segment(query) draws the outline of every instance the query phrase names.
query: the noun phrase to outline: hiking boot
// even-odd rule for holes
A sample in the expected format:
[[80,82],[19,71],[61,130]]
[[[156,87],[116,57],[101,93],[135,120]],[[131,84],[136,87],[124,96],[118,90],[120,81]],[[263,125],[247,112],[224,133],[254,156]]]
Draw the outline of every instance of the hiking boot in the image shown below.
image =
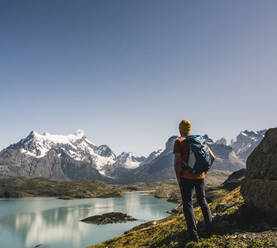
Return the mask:
[[207,229],[208,233],[208,237],[211,237],[214,233],[215,235],[215,231],[214,224],[212,224],[208,226],[208,231]]
[[196,242],[200,242],[198,241],[200,240],[198,234],[191,234],[188,232],[186,232],[184,236],[185,241],[188,242],[192,241]]
[[198,235],[190,235],[189,237],[189,241],[193,241],[198,243],[200,240]]

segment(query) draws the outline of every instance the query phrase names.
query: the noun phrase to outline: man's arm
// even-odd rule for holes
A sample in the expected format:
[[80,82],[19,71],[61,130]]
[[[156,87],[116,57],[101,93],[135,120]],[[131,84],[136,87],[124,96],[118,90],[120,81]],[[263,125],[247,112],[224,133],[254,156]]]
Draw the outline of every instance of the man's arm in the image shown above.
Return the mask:
[[174,160],[174,167],[176,175],[176,177],[179,184],[180,182],[180,178],[182,170],[182,158],[181,153],[175,153]]
[[215,159],[215,156],[213,152],[212,151],[209,146],[207,146],[211,157],[211,163],[212,165]]

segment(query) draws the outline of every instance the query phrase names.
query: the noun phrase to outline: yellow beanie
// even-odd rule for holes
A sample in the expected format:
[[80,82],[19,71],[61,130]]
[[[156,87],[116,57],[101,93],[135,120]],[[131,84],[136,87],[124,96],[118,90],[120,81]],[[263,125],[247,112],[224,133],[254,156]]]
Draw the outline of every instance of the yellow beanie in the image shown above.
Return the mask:
[[190,132],[191,130],[191,122],[188,120],[182,120],[179,125],[179,131],[182,133]]

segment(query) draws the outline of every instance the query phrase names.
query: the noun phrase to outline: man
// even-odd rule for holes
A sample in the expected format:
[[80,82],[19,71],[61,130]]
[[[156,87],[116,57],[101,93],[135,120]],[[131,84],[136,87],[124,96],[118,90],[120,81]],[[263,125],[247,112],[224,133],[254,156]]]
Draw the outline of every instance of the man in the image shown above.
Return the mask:
[[[197,231],[194,213],[193,209],[192,196],[193,189],[195,188],[198,204],[200,205],[204,218],[210,236],[213,232],[212,218],[210,209],[206,200],[205,194],[204,179],[207,172],[206,171],[199,174],[195,174],[191,173],[187,170],[183,170],[183,162],[188,163],[189,152],[188,147],[186,140],[186,136],[189,136],[191,131],[191,124],[189,120],[182,120],[179,125],[179,129],[181,136],[175,141],[174,146],[173,152],[175,156],[174,159],[174,166],[178,183],[179,183],[183,204],[183,210],[187,225],[187,229],[189,236],[190,240],[198,242],[199,238]],[[211,162],[213,163],[215,157],[209,147],[208,147],[211,158]]]

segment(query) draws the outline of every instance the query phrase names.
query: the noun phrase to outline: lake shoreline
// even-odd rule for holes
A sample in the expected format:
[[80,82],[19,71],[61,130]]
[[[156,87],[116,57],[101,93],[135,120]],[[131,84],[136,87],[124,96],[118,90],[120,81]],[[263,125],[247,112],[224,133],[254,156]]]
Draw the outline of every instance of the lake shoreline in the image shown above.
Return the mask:
[[[167,202],[166,199],[157,199],[151,194],[152,190],[142,191],[126,191],[122,197],[108,198],[92,198],[76,199],[69,201],[63,201],[53,197],[43,197],[11,198],[13,199],[2,198],[0,206],[0,238],[3,232],[2,238],[5,242],[2,247],[11,247],[18,248],[25,244],[29,247],[34,247],[38,244],[48,245],[47,247],[63,248],[84,247],[104,241],[122,234],[144,223],[165,218],[170,215],[166,211],[172,209],[176,204]],[[110,212],[120,212],[138,219],[135,221],[130,221],[119,223],[108,223],[104,225],[100,225],[82,222],[81,220],[89,216],[100,215]],[[14,245],[15,240],[4,239],[4,232],[11,233],[9,237],[18,237],[21,244]],[[36,232],[39,227],[40,233]],[[25,237],[28,238],[26,242]]]
[[7,179],[0,179],[0,197],[5,198],[11,198],[34,197],[55,197],[59,199],[67,200],[87,198],[96,198],[94,197],[103,198],[118,197],[122,197],[124,192],[119,188],[115,186],[108,184],[98,180],[67,181],[55,180],[54,179],[40,178],[27,179],[25,178],[11,178]]

